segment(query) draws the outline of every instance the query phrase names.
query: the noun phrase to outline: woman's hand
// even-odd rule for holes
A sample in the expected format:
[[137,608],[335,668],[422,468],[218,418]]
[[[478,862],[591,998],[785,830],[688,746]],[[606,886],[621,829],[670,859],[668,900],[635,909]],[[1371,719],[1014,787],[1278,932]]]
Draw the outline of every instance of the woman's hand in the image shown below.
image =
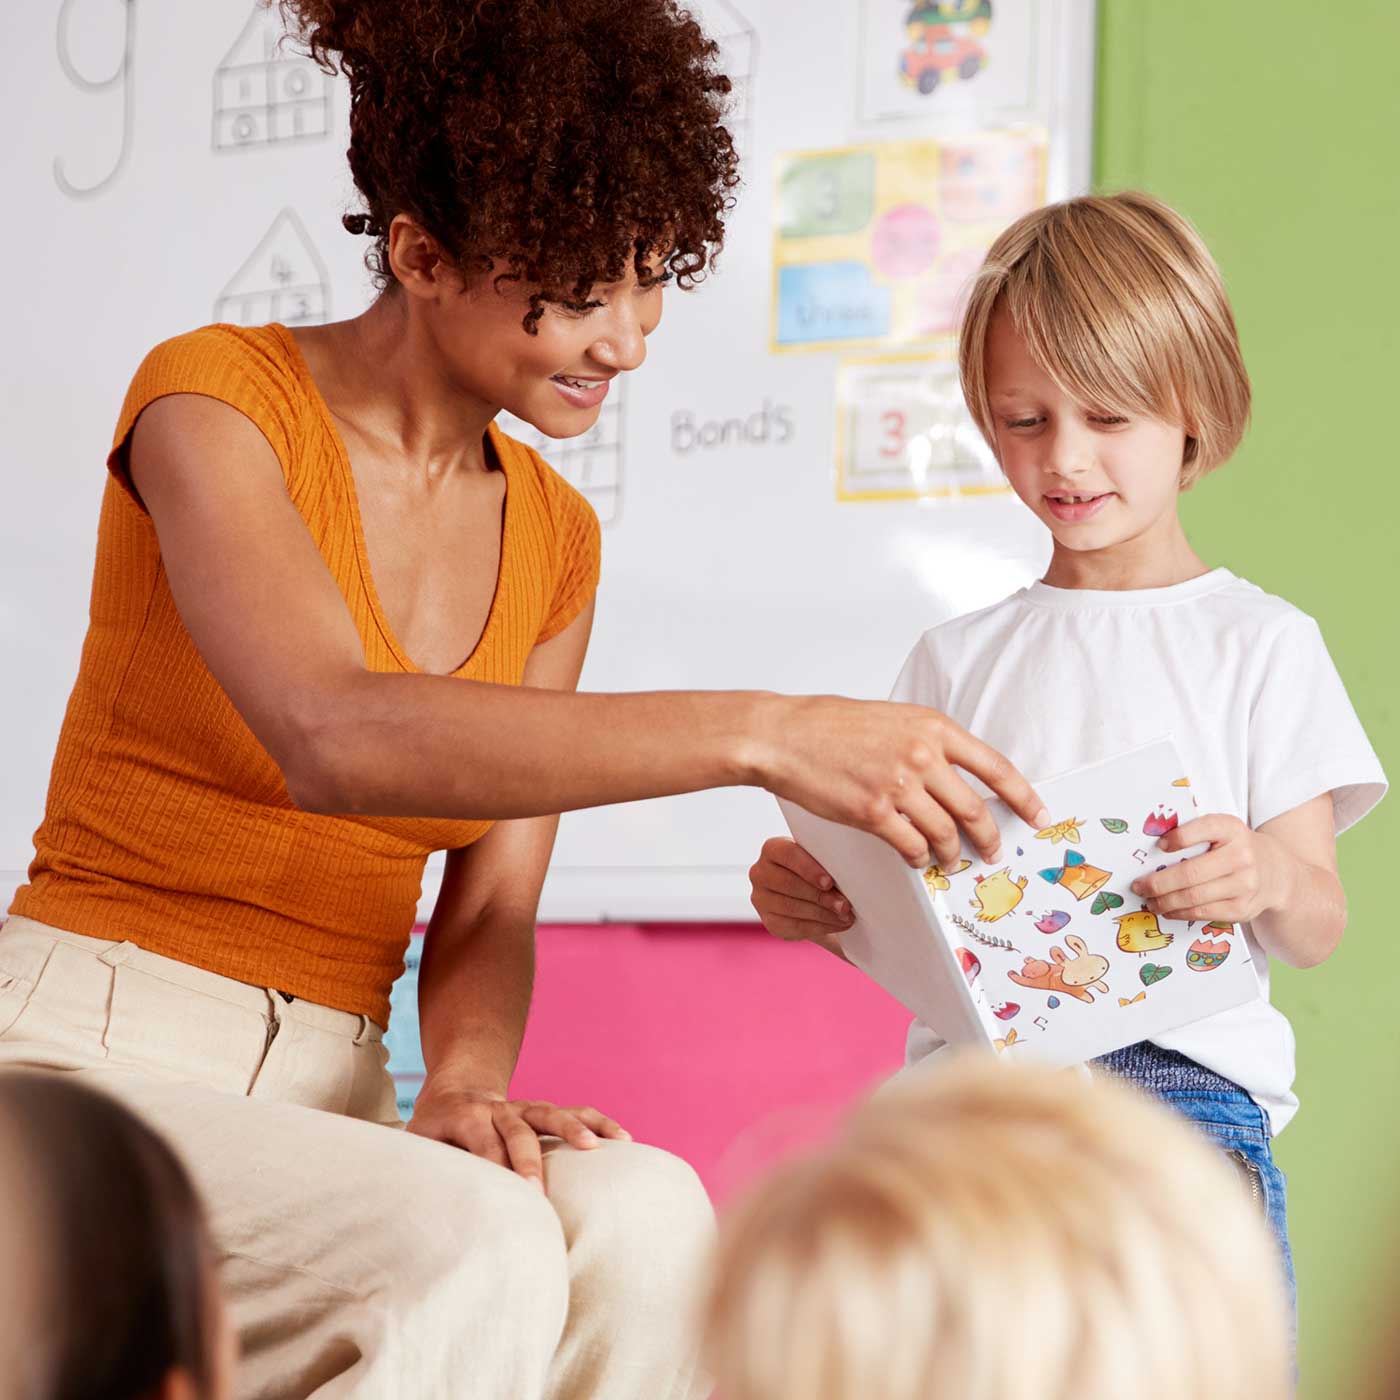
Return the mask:
[[776,837],[764,843],[759,860],[750,868],[751,902],[768,932],[786,941],[810,941],[844,958],[838,934],[852,925],[855,913],[828,873],[804,848],[788,838]]
[[496,1092],[435,1085],[430,1075],[421,1088],[407,1131],[453,1145],[512,1170],[544,1191],[543,1165],[539,1139],[541,1135],[557,1136],[575,1148],[589,1150],[597,1147],[602,1138],[630,1141],[630,1135],[613,1120],[590,1106],[562,1107],[543,1101],[508,1099]]
[[912,866],[953,865],[960,855],[960,827],[984,862],[998,859],[1001,838],[985,803],[957,769],[976,775],[1036,830],[1049,823],[1049,813],[1024,777],[1004,757],[939,712],[909,704],[855,701],[834,697],[781,697],[770,716],[758,757],[759,784],[820,816],[871,832],[895,848]]
[[1210,850],[1134,881],[1131,889],[1145,900],[1148,908],[1159,916],[1182,920],[1230,923],[1251,922],[1286,899],[1289,883],[1288,854],[1277,843],[1253,830],[1234,815],[1218,814],[1197,818],[1168,832],[1157,844],[1162,851],[1173,852],[1207,841]]

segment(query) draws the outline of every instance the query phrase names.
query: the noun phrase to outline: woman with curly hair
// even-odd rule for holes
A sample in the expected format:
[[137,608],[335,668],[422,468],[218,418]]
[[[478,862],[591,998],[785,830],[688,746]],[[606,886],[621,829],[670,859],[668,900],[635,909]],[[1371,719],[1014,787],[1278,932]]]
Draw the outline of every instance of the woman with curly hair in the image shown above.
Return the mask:
[[[244,1355],[243,1388],[255,1396],[686,1397],[697,1388],[686,1303],[711,1223],[695,1174],[595,1111],[509,1097],[530,997],[535,911],[560,811],[731,784],[756,784],[884,836],[914,862],[956,854],[959,822],[989,856],[998,839],[985,807],[953,764],[975,771],[1032,819],[1039,804],[1010,765],[935,713],[910,707],[752,693],[574,694],[589,634],[599,557],[598,524],[580,494],[492,422],[502,407],[557,438],[589,429],[614,377],[641,364],[668,280],[697,281],[718,247],[737,172],[714,45],[674,0],[287,0],[284,9],[318,59],[347,73],[352,95],[350,164],[364,207],[346,226],[369,237],[381,294],[361,317],[317,328],[209,326],[155,347],[138,370],[117,425],[99,530],[91,625],[62,733],[33,865],[0,938],[0,1061],[94,1072],[177,1142],[208,1201]],[[400,1131],[382,1037],[430,852],[448,855],[420,972],[420,1018],[427,1075],[407,1134]]]

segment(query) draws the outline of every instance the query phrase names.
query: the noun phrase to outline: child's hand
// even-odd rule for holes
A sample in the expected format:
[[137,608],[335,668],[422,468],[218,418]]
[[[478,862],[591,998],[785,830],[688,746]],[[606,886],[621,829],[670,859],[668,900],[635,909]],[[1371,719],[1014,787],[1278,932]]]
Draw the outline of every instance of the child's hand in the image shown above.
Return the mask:
[[1146,900],[1148,908],[1160,916],[1183,920],[1247,923],[1275,906],[1277,893],[1286,887],[1287,872],[1275,869],[1280,849],[1277,843],[1261,836],[1235,816],[1219,814],[1197,818],[1168,832],[1157,844],[1166,853],[1209,841],[1211,850],[1134,881],[1131,889]]
[[751,901],[767,931],[786,941],[811,941],[842,957],[838,933],[851,926],[855,914],[824,868],[803,848],[789,838],[775,837],[765,843],[759,859],[750,870]]

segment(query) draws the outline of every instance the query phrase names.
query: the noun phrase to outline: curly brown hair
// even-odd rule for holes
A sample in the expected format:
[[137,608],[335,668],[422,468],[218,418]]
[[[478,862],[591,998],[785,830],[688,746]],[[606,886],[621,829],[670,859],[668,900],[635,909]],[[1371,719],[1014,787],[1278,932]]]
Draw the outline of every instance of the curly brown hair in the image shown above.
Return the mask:
[[365,259],[381,289],[391,284],[387,234],[395,214],[410,215],[464,272],[500,269],[497,276],[536,287],[524,328],[533,333],[547,301],[581,309],[591,287],[620,280],[630,263],[644,286],[669,274],[683,287],[695,285],[718,253],[738,177],[735,145],[723,122],[731,82],[717,68],[718,47],[676,0],[280,0],[287,24],[327,71],[344,70],[351,90],[349,164],[366,210],[343,218],[348,230],[377,240]]

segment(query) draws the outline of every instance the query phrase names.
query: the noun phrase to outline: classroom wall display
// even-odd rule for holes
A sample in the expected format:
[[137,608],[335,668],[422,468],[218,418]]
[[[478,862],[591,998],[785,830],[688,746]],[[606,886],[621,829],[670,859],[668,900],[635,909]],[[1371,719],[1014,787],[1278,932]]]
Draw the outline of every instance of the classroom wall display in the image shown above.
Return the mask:
[[963,293],[997,234],[1015,219],[1045,203],[1045,132],[1041,129],[976,131],[944,141],[889,142],[834,150],[787,154],[779,161],[775,226],[773,348],[817,350],[940,342],[955,334]]
[[[604,523],[604,569],[584,688],[632,690],[711,687],[883,696],[918,633],[952,614],[991,602],[1032,577],[1046,555],[1043,531],[997,484],[983,448],[959,415],[941,341],[884,336],[774,349],[775,189],[816,152],[860,153],[874,176],[874,223],[830,237],[860,242],[851,261],[882,259],[908,278],[925,324],[951,324],[955,278],[923,286],[920,258],[946,269],[973,223],[952,218],[944,167],[949,151],[1001,141],[1028,155],[1049,198],[1088,187],[1094,6],[1062,0],[990,0],[980,69],[921,92],[900,76],[905,50],[941,28],[981,23],[941,6],[879,0],[702,0],[693,7],[715,38],[735,86],[733,122],[745,175],[716,272],[692,294],[672,290],[646,359],[589,435],[563,444],[513,424],[590,498]],[[0,150],[4,186],[25,216],[0,230],[16,269],[0,364],[7,456],[0,513],[0,733],[0,898],[23,878],[86,622],[104,458],[126,385],[150,346],[215,318],[304,324],[357,314],[375,295],[362,261],[368,242],[343,230],[340,215],[357,206],[346,165],[348,90],[280,40],[275,11],[246,0],[64,0],[57,6],[17,6],[0,57],[0,98],[17,139]],[[754,790],[733,790],[565,815],[541,910],[546,920],[750,919],[745,872],[775,824],[771,800]],[[937,224],[881,201],[885,171],[903,178],[921,158],[936,166],[932,190],[917,190]],[[432,863],[421,908],[429,911],[439,876]]]

